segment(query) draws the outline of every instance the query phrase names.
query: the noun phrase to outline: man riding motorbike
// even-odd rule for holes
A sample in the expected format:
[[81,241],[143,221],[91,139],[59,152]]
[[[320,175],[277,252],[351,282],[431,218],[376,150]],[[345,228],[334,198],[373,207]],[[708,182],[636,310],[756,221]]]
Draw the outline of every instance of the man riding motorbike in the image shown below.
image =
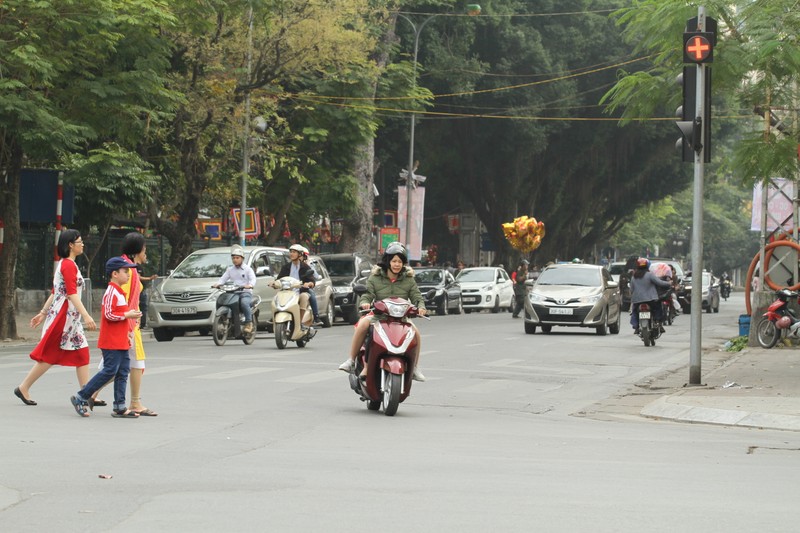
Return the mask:
[[[309,312],[309,307],[310,295],[315,284],[315,275],[313,270],[305,261],[309,251],[303,246],[299,244],[293,244],[289,249],[290,263],[284,265],[281,269],[276,279],[279,279],[287,276],[295,278],[302,282],[299,299],[301,310],[301,324],[305,321],[305,313]],[[314,321],[318,323],[318,317],[315,316]]]
[[[380,262],[374,267],[367,281],[367,292],[362,295],[359,301],[361,309],[369,309],[374,301],[392,297],[397,297],[406,299],[419,309],[419,315],[423,316],[428,315],[424,300],[415,280],[413,270],[407,266],[408,260],[405,246],[398,242],[393,242],[387,246]],[[341,371],[352,372],[355,365],[355,359],[366,337],[371,321],[378,319],[374,316],[369,315],[361,318],[355,328],[348,359],[338,367]],[[415,332],[416,352],[413,356],[415,361],[413,376],[414,381],[425,381],[425,377],[419,369],[420,337],[419,332],[412,322]]]
[[242,331],[249,335],[253,329],[251,304],[252,298],[252,290],[256,282],[256,277],[254,272],[250,266],[244,263],[244,251],[242,247],[238,245],[231,246],[231,259],[233,264],[227,268],[225,272],[213,287],[217,288],[229,282],[244,289],[241,293],[239,299],[239,305],[245,321]]

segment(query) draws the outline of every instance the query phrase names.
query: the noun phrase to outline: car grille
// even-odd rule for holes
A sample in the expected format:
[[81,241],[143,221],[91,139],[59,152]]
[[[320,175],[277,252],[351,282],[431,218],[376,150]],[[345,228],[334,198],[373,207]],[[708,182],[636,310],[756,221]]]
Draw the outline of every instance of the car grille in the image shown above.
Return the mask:
[[209,319],[211,315],[212,311],[203,311],[193,314],[178,314],[174,315],[169,312],[165,312],[159,313],[163,320],[184,321],[198,320],[202,320]]
[[198,292],[187,291],[179,293],[165,293],[164,297],[167,302],[176,303],[188,303],[201,302],[207,300],[211,293],[210,291],[206,292]]

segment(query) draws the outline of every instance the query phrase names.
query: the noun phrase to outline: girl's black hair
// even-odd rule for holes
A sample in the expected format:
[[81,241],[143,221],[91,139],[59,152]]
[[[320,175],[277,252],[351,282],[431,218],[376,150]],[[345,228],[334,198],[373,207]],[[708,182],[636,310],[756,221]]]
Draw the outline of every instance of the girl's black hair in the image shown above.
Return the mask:
[[132,258],[143,250],[145,246],[145,238],[140,232],[131,232],[126,234],[122,242],[121,249],[122,254]]
[[60,234],[57,246],[57,252],[60,258],[67,258],[70,254],[70,249],[69,244],[78,240],[81,236],[80,232],[74,229],[66,229]]

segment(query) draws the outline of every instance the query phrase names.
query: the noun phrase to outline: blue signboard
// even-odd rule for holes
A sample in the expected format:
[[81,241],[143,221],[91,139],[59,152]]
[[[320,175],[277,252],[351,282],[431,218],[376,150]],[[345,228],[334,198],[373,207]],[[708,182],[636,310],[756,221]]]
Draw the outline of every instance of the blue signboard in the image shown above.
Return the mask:
[[[22,169],[20,176],[20,190],[19,207],[21,223],[55,223],[56,218],[58,171],[45,169]],[[72,186],[64,184],[62,202],[62,223],[69,224],[73,223],[75,191]]]

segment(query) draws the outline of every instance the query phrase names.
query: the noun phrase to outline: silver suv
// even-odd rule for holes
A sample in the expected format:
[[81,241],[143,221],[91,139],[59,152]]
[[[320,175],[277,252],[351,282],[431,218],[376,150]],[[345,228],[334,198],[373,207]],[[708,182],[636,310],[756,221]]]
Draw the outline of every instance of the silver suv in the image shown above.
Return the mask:
[[[169,276],[152,289],[148,310],[148,323],[153,329],[154,338],[161,342],[170,341],[177,335],[190,331],[198,331],[202,334],[208,334],[212,327],[218,291],[211,288],[232,263],[229,246],[198,250],[187,256]],[[248,246],[244,248],[245,254],[244,262],[253,268],[256,274],[254,293],[262,297],[255,314],[258,329],[271,329],[271,301],[276,291],[269,286],[282,266],[289,261],[288,249],[259,246]]]

